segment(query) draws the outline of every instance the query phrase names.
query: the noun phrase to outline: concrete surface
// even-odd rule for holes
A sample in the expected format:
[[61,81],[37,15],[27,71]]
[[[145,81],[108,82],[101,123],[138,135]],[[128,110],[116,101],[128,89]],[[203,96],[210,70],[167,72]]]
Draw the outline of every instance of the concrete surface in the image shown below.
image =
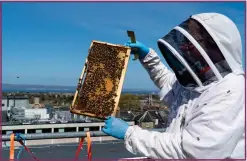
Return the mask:
[[[45,159],[46,160],[52,160],[56,159],[63,160],[74,160],[76,151],[78,146],[78,143],[74,144],[61,144],[41,146],[28,146],[35,156],[41,161]],[[93,142],[92,145],[92,155],[93,159],[101,160],[104,159],[110,159],[117,160],[121,158],[126,158],[141,157],[143,156],[134,155],[127,151],[124,145],[123,141],[105,141],[103,142]],[[87,159],[87,146],[88,145],[84,144],[79,156],[78,160]],[[23,150],[20,156],[20,160],[34,160],[30,154],[28,153],[23,149]],[[8,160],[9,158],[9,149],[7,148],[3,148],[2,151],[2,156],[1,160]],[[15,158],[16,158],[19,151],[18,146],[15,151]]]

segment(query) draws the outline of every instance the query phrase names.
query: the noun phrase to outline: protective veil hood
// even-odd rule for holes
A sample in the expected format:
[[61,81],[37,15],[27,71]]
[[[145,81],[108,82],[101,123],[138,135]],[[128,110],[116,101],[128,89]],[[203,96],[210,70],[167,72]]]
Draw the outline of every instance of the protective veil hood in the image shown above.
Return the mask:
[[180,84],[187,88],[202,92],[213,84],[222,80],[227,74],[232,73],[238,75],[243,75],[244,73],[242,66],[242,46],[240,34],[234,22],[224,15],[216,13],[203,13],[191,16],[190,18],[179,25],[162,38],[158,40],[158,46],[161,52],[168,64],[173,70]]

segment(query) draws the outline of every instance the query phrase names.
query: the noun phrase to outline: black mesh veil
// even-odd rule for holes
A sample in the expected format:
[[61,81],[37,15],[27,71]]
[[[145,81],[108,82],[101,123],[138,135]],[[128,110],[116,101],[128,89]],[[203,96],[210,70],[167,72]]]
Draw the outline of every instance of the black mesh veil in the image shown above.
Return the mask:
[[[173,70],[175,72],[176,76],[180,83],[184,86],[198,86],[198,83],[196,83],[195,79],[188,71],[188,70],[183,63],[181,63],[175,55],[179,54],[180,57],[185,60],[189,67],[199,79],[203,85],[206,85],[217,79],[214,73],[210,67],[208,63],[194,45],[184,34],[177,30],[173,29],[166,35],[161,39],[163,41],[158,41],[158,46],[162,54],[166,60],[168,64]],[[227,74],[231,72],[231,70],[217,45],[205,28],[198,22],[190,18],[178,26],[182,28],[188,32],[198,43],[203,49],[209,57],[223,78]],[[170,50],[169,50],[168,46],[161,42],[166,42],[175,49],[176,53],[174,53]]]

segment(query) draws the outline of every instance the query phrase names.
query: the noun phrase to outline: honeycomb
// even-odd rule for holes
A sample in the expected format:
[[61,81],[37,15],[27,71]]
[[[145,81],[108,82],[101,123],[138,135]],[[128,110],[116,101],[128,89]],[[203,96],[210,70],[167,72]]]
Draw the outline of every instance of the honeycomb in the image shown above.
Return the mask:
[[78,89],[78,94],[75,101],[72,111],[72,113],[74,109],[78,114],[93,116],[99,118],[105,118],[108,116],[113,115],[117,108],[119,99],[121,92],[122,86],[121,79],[124,79],[125,72],[122,72],[127,69],[126,61],[128,61],[129,55],[128,48],[123,46],[111,45],[107,43],[98,43],[94,42],[89,50],[87,65],[87,69],[85,78],[83,83]]

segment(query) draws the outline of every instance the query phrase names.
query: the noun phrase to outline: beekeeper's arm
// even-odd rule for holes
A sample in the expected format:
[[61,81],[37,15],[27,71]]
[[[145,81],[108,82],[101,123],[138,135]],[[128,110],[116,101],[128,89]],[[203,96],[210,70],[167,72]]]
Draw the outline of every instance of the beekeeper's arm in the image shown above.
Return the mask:
[[160,89],[165,88],[168,90],[172,89],[173,86],[176,80],[176,77],[174,73],[167,69],[167,67],[161,62],[160,58],[154,50],[145,46],[145,45],[139,42],[133,43],[132,44],[129,40],[125,45],[130,47],[133,49],[134,47],[137,51],[139,56],[139,59],[143,66],[147,71],[149,73],[150,77],[158,88]]
[[233,81],[239,82],[232,87],[231,81],[226,82],[219,85],[200,98],[198,106],[194,107],[188,107],[188,112],[185,126],[182,132],[174,133],[169,133],[165,132],[163,133],[147,131],[137,126],[130,126],[125,122],[119,119],[112,117],[106,121],[106,124],[103,130],[107,134],[120,139],[124,139],[127,150],[135,154],[140,154],[147,157],[155,159],[161,158],[164,159],[182,159],[186,158],[205,159],[221,159],[229,157],[234,149],[237,143],[243,134],[244,132],[244,97],[243,80],[240,81],[236,79]]

